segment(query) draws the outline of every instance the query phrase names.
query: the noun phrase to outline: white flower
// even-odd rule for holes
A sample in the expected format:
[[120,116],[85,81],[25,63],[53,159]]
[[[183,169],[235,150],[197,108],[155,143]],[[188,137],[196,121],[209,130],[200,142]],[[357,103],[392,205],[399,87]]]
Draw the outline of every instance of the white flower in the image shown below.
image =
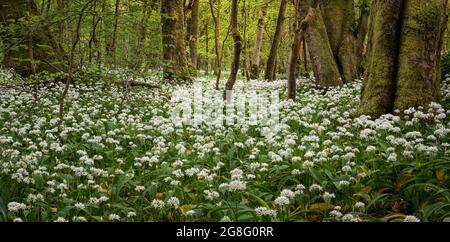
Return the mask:
[[342,221],[347,222],[351,222],[354,218],[355,217],[351,214],[347,214],[342,217]]
[[8,210],[11,212],[19,212],[20,210],[24,210],[28,207],[23,203],[11,202],[9,203],[8,204]]
[[187,214],[185,215],[190,216],[195,214],[195,210],[190,210],[185,213]]
[[360,209],[361,210],[365,208],[365,203],[361,202],[356,202],[354,206],[356,209]]
[[59,217],[53,222],[68,222],[65,218],[61,217]]
[[323,197],[325,200],[329,200],[333,198],[335,198],[335,194],[333,193],[324,192]]
[[259,207],[255,208],[256,215],[260,217],[264,216],[268,216],[276,218],[275,217],[277,216],[277,212],[274,210],[264,207]]
[[229,190],[232,191],[242,191],[246,189],[246,182],[241,181],[237,180],[236,180],[229,182]]
[[221,222],[232,222],[232,221],[228,216],[224,216],[220,221]]
[[280,195],[288,198],[292,198],[295,197],[295,193],[292,191],[288,189],[284,189],[281,193]]
[[87,219],[85,217],[81,216],[74,216],[73,219],[73,221],[83,222],[87,222]]
[[127,217],[129,218],[134,217],[136,216],[136,212],[132,211],[131,211],[127,213]]
[[24,221],[20,218],[14,218],[13,222],[22,222]]
[[420,219],[419,219],[414,216],[410,215],[409,215],[405,217],[403,221],[404,222],[420,222]]
[[276,206],[280,206],[289,205],[290,202],[288,197],[282,196],[280,196],[276,198],[274,202],[274,203]]
[[163,209],[165,205],[164,201],[158,200],[159,199],[155,199],[151,202],[151,206],[155,208],[162,209]]
[[113,213],[109,215],[108,219],[111,221],[113,221],[120,220],[120,216],[116,214]]
[[397,154],[395,153],[391,153],[387,159],[387,160],[391,162],[395,162],[397,159]]
[[140,192],[145,190],[146,189],[145,186],[138,186],[140,185],[136,186],[134,190],[137,192]]
[[310,191],[313,192],[318,191],[322,191],[323,189],[320,185],[316,184],[312,184],[309,188]]
[[176,197],[170,197],[167,201],[167,205],[170,207],[178,208],[178,207],[180,203],[178,198]]
[[342,213],[336,210],[332,210],[330,213],[330,217],[331,216],[338,218],[342,217],[344,215]]
[[348,165],[346,165],[342,167],[342,171],[345,172],[349,172],[353,169]]
[[86,207],[85,206],[83,203],[76,203],[75,206],[77,209],[82,210]]

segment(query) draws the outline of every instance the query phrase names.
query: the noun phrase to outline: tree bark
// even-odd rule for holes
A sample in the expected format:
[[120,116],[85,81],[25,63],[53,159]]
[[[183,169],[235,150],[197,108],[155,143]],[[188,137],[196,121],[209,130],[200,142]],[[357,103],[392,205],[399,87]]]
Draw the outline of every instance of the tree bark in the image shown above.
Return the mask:
[[277,21],[276,28],[273,39],[271,47],[266,66],[265,75],[265,79],[271,81],[274,79],[276,62],[277,54],[277,52],[279,45],[281,37],[283,25],[285,20],[285,15],[287,4],[287,0],[281,0],[278,16]]
[[216,82],[215,87],[218,91],[219,87],[220,80],[221,74],[221,64],[220,45],[220,40],[219,42],[220,36],[220,0],[217,0],[217,5],[219,6],[215,12],[214,7],[213,0],[209,0],[210,11],[213,19],[214,25],[214,39],[215,61],[215,68]]
[[189,51],[190,60],[191,64],[194,69],[198,69],[198,62],[197,45],[198,41],[199,21],[199,4],[200,0],[193,0],[191,14],[190,24],[189,43]]
[[357,72],[355,56],[355,38],[353,31],[355,20],[355,11],[354,0],[321,0],[321,9],[328,36],[335,60],[341,74],[343,81],[346,83],[350,82],[357,77]]
[[120,0],[116,0],[115,3],[114,26],[113,24],[113,28],[112,38],[111,42],[108,45],[107,51],[109,58],[110,58],[113,65],[116,65],[116,52],[117,32],[119,20],[119,14],[120,14],[119,10],[120,4]]
[[355,63],[357,70],[357,77],[361,77],[361,76],[364,72],[363,66],[362,66],[364,51],[364,45],[366,38],[368,30],[368,26],[370,13],[370,8],[366,4],[362,4],[360,7],[360,16],[358,22],[358,26],[356,36],[355,47]]
[[233,90],[234,84],[235,84],[238,72],[242,47],[242,39],[239,32],[238,25],[238,21],[237,17],[238,11],[238,0],[232,0],[231,19],[231,25],[234,44],[234,48],[233,59],[230,76],[226,84],[225,89],[224,97],[226,97],[226,91],[229,90]]
[[[311,15],[309,23],[309,27],[306,32],[305,39],[309,48],[310,58],[312,63],[316,84],[321,87],[326,87],[339,86],[343,84],[338,67],[335,61],[329,39],[328,38],[326,27],[319,9],[315,8],[311,8],[309,12]],[[306,12],[309,7],[307,6],[302,6],[303,15],[306,16]]]
[[143,4],[142,17],[140,25],[140,30],[138,43],[137,54],[138,58],[135,69],[138,71],[142,71],[143,65],[145,61],[145,52],[146,54],[145,48],[145,44],[147,33],[147,24],[149,17],[149,13],[148,15],[149,9],[149,0],[142,0]]
[[161,5],[161,26],[162,30],[163,52],[164,66],[163,75],[165,80],[170,81],[184,80],[185,81],[190,80],[186,56],[186,51],[184,42],[183,5],[181,0],[162,0]]
[[390,113],[397,109],[401,111],[411,107],[426,106],[432,102],[440,102],[440,87],[439,62],[441,46],[443,42],[443,35],[447,22],[447,6],[448,0],[431,0],[424,3],[418,0],[397,0],[393,1],[383,0],[375,0],[372,7],[374,11],[370,18],[369,49],[367,56],[367,71],[362,91],[361,103],[358,113],[377,117],[383,114]]
[[[56,72],[63,70],[65,65],[63,63],[64,53],[61,47],[54,38],[48,26],[41,23],[34,23],[38,29],[28,30],[31,33],[23,35],[19,33],[8,31],[8,28],[4,28],[1,32],[3,43],[6,47],[3,63],[5,67],[12,68],[21,76],[26,77],[32,74],[43,71]],[[0,3],[0,14],[2,23],[6,26],[25,17],[30,8],[30,15],[40,15],[39,9],[33,0],[2,0]],[[30,66],[30,60],[28,60],[30,54],[26,48],[21,47],[21,45],[28,45],[32,43],[33,58],[34,64]]]
[[373,6],[373,10],[370,23],[372,30],[369,36],[367,59],[368,59],[366,75],[362,90],[362,98],[360,106],[360,113],[376,117],[393,111],[393,106],[395,95],[395,90],[398,50],[398,37],[400,36],[401,14],[403,7],[403,0],[388,1],[386,0],[376,0],[372,2]]
[[404,110],[410,107],[416,107],[420,106],[425,107],[432,102],[439,102],[441,97],[440,91],[440,65],[441,49],[443,42],[443,37],[447,24],[447,0],[430,0],[425,3],[419,0],[409,0],[405,2],[405,7],[402,22],[398,66],[395,102],[395,109]]
[[264,21],[267,12],[268,0],[264,0],[266,1],[264,2],[258,19],[256,36],[254,48],[253,52],[252,57],[250,72],[250,79],[257,79],[259,78],[260,70],[260,58],[262,45],[263,41]]

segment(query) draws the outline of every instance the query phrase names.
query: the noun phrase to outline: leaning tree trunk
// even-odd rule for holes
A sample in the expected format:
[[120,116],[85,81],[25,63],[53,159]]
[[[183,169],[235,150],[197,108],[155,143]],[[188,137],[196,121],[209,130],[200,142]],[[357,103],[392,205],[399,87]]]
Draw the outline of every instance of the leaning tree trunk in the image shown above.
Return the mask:
[[230,76],[226,84],[225,93],[224,97],[226,97],[226,91],[229,90],[233,90],[233,87],[236,81],[237,76],[239,67],[241,51],[242,51],[242,39],[239,32],[238,25],[237,12],[238,14],[238,0],[232,0],[231,19],[231,25],[234,44],[234,50],[233,59]]
[[[310,58],[312,63],[316,84],[319,86],[324,87],[341,86],[343,83],[340,77],[340,73],[335,61],[325,25],[320,11],[316,8],[311,8],[309,12],[311,15],[309,22],[309,28],[307,28],[305,38],[309,48]],[[303,15],[306,16],[306,12],[309,7],[305,6],[302,6]]]
[[363,86],[361,103],[358,113],[377,117],[383,114],[390,113],[396,109],[404,110],[410,107],[426,106],[432,102],[438,102],[440,98],[439,62],[441,47],[443,40],[443,33],[446,27],[447,19],[447,6],[448,0],[430,0],[425,3],[419,0],[375,0],[372,7],[374,11],[370,19],[369,48],[367,59],[367,72]]
[[190,60],[191,64],[194,69],[198,69],[198,64],[197,45],[198,41],[199,23],[199,4],[200,0],[193,0],[192,7],[189,32],[189,52]]
[[271,81],[273,80],[275,76],[275,72],[276,62],[277,52],[279,45],[281,37],[283,25],[284,24],[286,8],[287,4],[287,0],[281,0],[277,21],[276,28],[272,43],[266,66],[265,75],[265,79]]
[[[54,72],[63,71],[65,65],[63,64],[64,52],[61,45],[58,44],[50,30],[47,26],[44,25],[32,30],[30,29],[27,31],[33,34],[27,34],[23,35],[19,33],[9,31],[8,28],[4,28],[0,33],[3,43],[6,48],[4,55],[3,65],[8,68],[13,68],[19,74],[25,77],[37,72],[45,71]],[[31,15],[39,15],[40,11],[34,1],[26,0],[0,0],[0,15],[2,23],[6,26],[22,18],[24,18],[29,10]],[[30,47],[33,52],[33,58],[34,64],[30,65],[29,55]],[[26,28],[32,28],[36,26],[23,26]],[[28,46],[30,42],[34,46]]]
[[184,43],[184,39],[183,7],[182,0],[162,0],[161,5],[161,21],[163,48],[164,69],[163,72],[164,79],[168,81],[183,80],[189,80],[188,67],[186,57],[186,51]]

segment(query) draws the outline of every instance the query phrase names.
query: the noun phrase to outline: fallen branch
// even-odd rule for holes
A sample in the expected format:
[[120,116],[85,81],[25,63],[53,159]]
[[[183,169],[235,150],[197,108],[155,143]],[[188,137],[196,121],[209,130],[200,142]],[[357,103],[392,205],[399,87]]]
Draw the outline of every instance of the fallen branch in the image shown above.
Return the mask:
[[130,86],[140,86],[150,88],[160,89],[162,88],[158,85],[142,82],[140,82],[132,80],[128,80],[124,81],[113,81],[113,84],[120,85],[125,87]]

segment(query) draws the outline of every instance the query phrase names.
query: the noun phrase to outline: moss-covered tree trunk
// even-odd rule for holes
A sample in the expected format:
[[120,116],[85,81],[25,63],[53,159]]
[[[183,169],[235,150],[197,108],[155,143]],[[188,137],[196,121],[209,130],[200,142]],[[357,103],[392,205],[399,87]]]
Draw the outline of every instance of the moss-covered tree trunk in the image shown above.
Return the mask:
[[409,0],[405,2],[405,7],[402,22],[398,66],[396,90],[395,108],[402,110],[411,107],[425,106],[432,102],[440,102],[440,64],[441,49],[443,42],[443,37],[447,24],[447,4],[448,0],[429,0],[425,2],[418,0]]
[[265,74],[265,79],[268,80],[272,81],[273,80],[275,76],[276,64],[277,53],[281,38],[283,27],[283,26],[285,19],[285,15],[287,4],[287,0],[281,0],[278,16],[277,21],[276,28],[273,39],[269,55],[267,60]]
[[163,73],[164,79],[168,81],[181,80],[189,80],[189,74],[184,41],[184,24],[183,5],[182,0],[161,0],[161,20],[163,53],[164,67]]
[[[3,65],[8,68],[13,68],[19,74],[25,77],[31,75],[34,71],[39,72],[44,71],[55,72],[64,70],[63,57],[64,53],[60,44],[57,43],[48,26],[41,23],[33,23],[33,26],[30,26],[23,21],[24,26],[20,28],[25,28],[25,32],[17,31],[12,31],[8,28],[4,28],[1,34],[2,41],[6,48],[4,55]],[[32,15],[40,15],[40,12],[35,2],[28,0],[0,0],[0,15],[2,24],[11,26],[17,23],[18,20],[27,16],[28,12]],[[31,46],[34,65],[30,65],[29,50]],[[32,46],[28,45],[32,42]]]
[[[316,8],[312,8],[309,12],[311,16],[309,22],[309,26],[306,31],[305,39],[309,48],[310,58],[312,63],[316,84],[322,87],[329,87],[342,85],[343,83],[340,77],[340,73],[338,67],[334,58],[332,48],[328,36],[325,24],[322,17],[320,10]],[[303,16],[305,16],[310,6],[303,6],[302,8]]]
[[263,40],[264,20],[266,15],[267,9],[268,0],[265,0],[260,13],[257,24],[256,38],[251,61],[250,76],[251,79],[257,79],[259,78],[260,70],[260,61],[261,51]]
[[189,35],[189,52],[190,62],[193,68],[196,69],[198,68],[198,62],[197,45],[198,41],[199,23],[199,6],[200,0],[193,0],[192,7],[190,22]]
[[343,80],[346,83],[350,82],[354,79],[359,77],[360,73],[360,67],[363,50],[363,45],[366,35],[368,12],[363,3],[361,6],[361,13],[358,24],[356,24],[356,19],[355,4],[354,0],[321,0],[321,9],[323,17],[333,54]]
[[447,6],[448,0],[431,0],[426,2],[418,0],[373,0],[373,7],[374,11],[370,19],[369,47],[366,66],[367,70],[362,92],[362,99],[358,113],[377,117],[383,114],[390,113],[395,109],[403,110],[412,107],[425,106],[432,102],[438,102],[440,98],[439,61],[441,47],[443,40],[443,34],[447,21]]

